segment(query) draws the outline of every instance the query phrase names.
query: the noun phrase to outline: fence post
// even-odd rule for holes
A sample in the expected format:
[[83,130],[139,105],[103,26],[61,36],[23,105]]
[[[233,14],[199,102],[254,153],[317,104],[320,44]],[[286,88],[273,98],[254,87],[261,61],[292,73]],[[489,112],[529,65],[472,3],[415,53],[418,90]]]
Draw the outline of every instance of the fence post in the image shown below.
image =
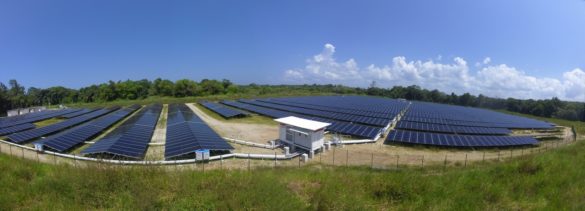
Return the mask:
[[374,153],[372,153],[371,156],[371,167],[373,170],[373,165],[374,161],[373,163],[374,159]]
[[347,165],[349,162],[349,149],[345,149],[345,167],[347,167]]
[[247,161],[248,163],[247,162],[248,166],[248,171],[250,171],[250,154],[248,153]]
[[335,165],[335,151],[336,151],[334,146],[333,151],[333,165]]
[[298,159],[298,166],[300,169],[301,165],[301,156],[299,156]]
[[466,152],[465,157],[464,167],[468,166],[467,165],[467,161],[468,155]]
[[396,169],[400,168],[399,167],[399,155],[397,155],[396,164]]
[[444,163],[444,167],[443,170],[445,171],[446,170],[447,160],[447,155],[445,155]]

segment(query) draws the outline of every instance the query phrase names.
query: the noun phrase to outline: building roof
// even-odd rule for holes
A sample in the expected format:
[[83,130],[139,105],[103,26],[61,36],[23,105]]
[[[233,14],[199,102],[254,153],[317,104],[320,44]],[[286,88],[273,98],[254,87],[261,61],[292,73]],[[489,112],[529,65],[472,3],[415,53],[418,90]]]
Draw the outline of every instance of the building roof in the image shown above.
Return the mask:
[[280,119],[275,119],[275,121],[280,123],[297,127],[314,131],[324,128],[332,124],[326,123],[300,118],[293,116],[288,116],[290,117],[278,118]]

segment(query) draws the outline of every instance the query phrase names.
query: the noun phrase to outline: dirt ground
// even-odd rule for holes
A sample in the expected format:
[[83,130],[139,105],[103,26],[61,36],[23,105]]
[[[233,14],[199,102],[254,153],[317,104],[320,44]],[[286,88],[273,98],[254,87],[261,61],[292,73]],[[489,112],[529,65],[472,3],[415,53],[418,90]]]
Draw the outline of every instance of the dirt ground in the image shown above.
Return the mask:
[[204,121],[211,127],[219,134],[223,137],[227,137],[241,140],[263,144],[266,144],[270,141],[274,140],[278,138],[278,125],[253,124],[239,123],[235,123],[227,121],[221,121],[213,118],[208,115],[197,107],[190,103],[186,104]]

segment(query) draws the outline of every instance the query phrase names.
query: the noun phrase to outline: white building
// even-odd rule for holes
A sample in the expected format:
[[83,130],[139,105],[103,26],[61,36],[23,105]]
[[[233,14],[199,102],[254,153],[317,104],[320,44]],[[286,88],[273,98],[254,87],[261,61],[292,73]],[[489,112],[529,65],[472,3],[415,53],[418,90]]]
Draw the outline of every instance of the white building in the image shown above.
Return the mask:
[[315,151],[322,148],[324,144],[324,132],[326,127],[330,125],[330,123],[325,123],[296,117],[292,116],[282,118],[276,119],[274,120],[280,123],[279,132],[279,140],[284,143],[290,146],[292,152],[297,151],[297,147],[303,150],[309,151],[311,158]]

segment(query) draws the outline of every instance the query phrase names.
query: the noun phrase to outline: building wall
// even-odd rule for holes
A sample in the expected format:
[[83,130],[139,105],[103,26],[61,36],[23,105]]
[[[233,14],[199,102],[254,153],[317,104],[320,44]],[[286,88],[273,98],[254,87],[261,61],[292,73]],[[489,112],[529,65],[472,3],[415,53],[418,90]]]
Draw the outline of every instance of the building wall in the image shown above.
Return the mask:
[[[279,139],[291,143],[294,141],[295,145],[299,145],[306,149],[316,150],[322,147],[324,142],[324,130],[316,131],[312,131],[292,126],[286,125],[281,124],[279,128]],[[289,129],[294,129],[292,130],[300,131],[307,134],[307,135],[295,132],[296,131],[290,131],[294,136],[294,140],[289,140],[291,138],[286,136]]]

